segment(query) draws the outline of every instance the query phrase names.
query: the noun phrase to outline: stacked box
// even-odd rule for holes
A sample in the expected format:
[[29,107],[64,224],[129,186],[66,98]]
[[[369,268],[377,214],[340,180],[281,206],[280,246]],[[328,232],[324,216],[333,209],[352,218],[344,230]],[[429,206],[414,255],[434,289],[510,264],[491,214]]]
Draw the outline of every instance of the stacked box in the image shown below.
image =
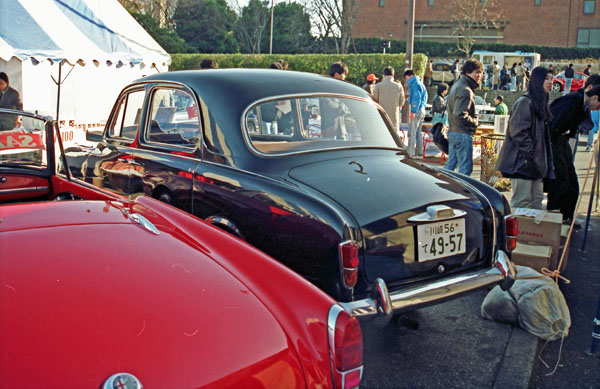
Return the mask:
[[553,250],[551,246],[528,244],[519,241],[516,248],[512,253],[512,261],[516,264],[530,267],[540,272],[542,268],[550,268],[549,262],[550,262]]
[[[533,267],[538,271],[544,266],[550,270],[556,270],[560,259],[561,249],[561,241],[562,213],[556,212],[524,208],[516,208],[512,214],[518,219],[518,225],[519,233],[517,237],[517,248],[513,251],[512,258],[515,263]],[[543,266],[544,260],[540,256],[548,255],[548,257]],[[566,259],[563,263],[563,270],[566,265]],[[537,246],[543,246],[538,250]],[[537,258],[532,261],[532,257]],[[535,266],[530,265],[535,262]]]

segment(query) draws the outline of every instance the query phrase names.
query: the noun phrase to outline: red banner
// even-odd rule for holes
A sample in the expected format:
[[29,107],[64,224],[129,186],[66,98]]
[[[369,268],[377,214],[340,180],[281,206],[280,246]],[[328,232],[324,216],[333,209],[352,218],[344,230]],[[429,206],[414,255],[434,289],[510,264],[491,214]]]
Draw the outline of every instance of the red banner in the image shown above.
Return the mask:
[[41,134],[26,133],[12,132],[0,132],[0,151],[4,150],[15,149],[39,149],[44,150],[45,148],[44,142]]

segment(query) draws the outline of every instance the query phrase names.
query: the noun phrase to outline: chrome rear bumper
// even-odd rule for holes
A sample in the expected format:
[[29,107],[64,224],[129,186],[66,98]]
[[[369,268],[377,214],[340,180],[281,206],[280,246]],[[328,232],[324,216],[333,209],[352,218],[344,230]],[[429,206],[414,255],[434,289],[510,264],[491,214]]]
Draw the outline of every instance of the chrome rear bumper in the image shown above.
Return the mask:
[[371,297],[365,299],[339,304],[348,312],[360,319],[373,319],[376,325],[384,325],[388,323],[393,314],[411,310],[459,296],[464,293],[499,283],[503,290],[508,290],[516,278],[516,270],[504,252],[500,250],[496,254],[493,267],[486,269],[454,275],[443,279],[389,293],[385,282],[379,278],[375,281],[374,291]]

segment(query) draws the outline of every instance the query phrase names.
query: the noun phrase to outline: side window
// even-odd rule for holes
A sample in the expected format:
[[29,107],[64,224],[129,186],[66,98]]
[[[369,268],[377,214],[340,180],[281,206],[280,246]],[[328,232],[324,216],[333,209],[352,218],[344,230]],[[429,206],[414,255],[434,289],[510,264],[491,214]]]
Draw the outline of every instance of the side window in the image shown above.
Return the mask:
[[152,91],[150,117],[150,122],[145,135],[147,141],[179,146],[192,147],[196,147],[200,138],[200,132],[198,108],[194,98],[188,92],[179,89],[163,88],[159,88]]
[[132,140],[135,139],[137,131],[139,127],[141,119],[145,93],[145,90],[138,90],[126,94],[120,102],[119,105],[116,120],[111,123],[107,133],[110,138],[120,138]]

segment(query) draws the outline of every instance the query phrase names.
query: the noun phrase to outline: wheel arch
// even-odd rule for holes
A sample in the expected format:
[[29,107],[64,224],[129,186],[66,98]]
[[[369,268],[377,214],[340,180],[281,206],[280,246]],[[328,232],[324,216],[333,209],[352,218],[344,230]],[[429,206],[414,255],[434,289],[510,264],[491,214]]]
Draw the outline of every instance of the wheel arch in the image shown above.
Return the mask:
[[244,236],[241,232],[237,225],[227,218],[222,216],[214,215],[206,218],[205,221],[243,240],[245,240]]

